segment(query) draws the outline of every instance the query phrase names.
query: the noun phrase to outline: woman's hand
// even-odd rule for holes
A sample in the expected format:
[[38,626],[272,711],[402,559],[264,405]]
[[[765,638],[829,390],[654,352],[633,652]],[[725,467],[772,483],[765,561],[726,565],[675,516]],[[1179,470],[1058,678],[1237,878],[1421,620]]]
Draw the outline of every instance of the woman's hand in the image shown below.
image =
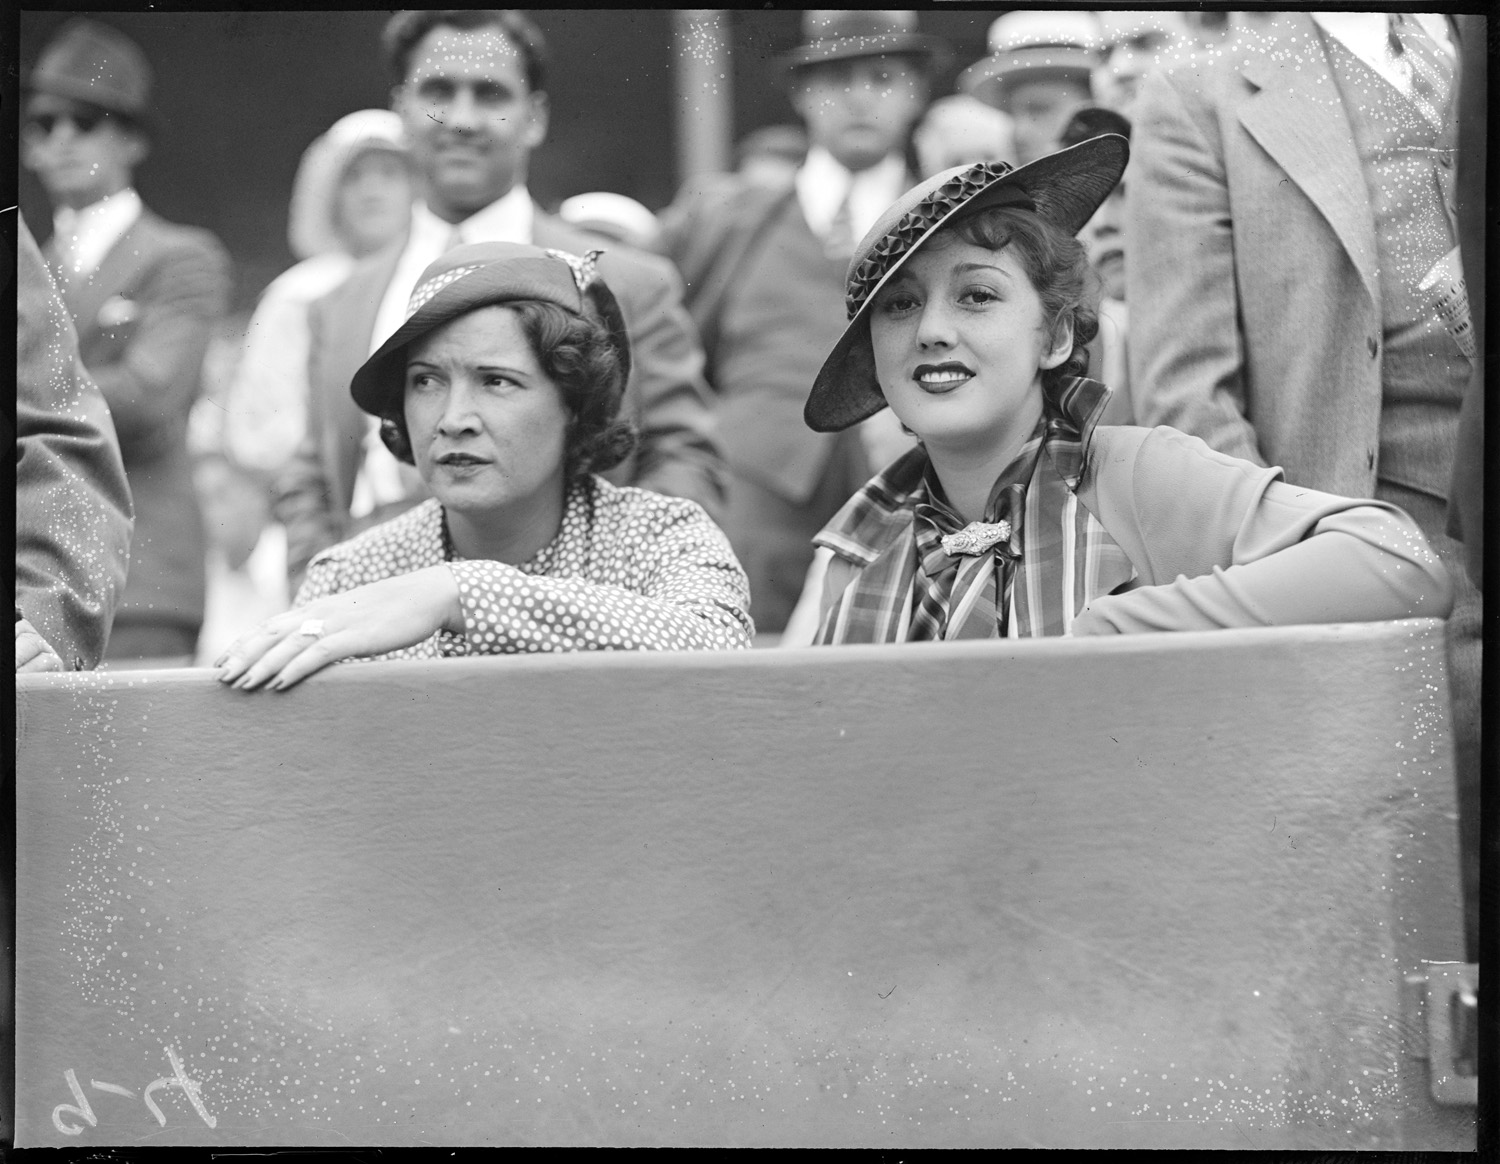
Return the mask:
[[237,639],[215,663],[219,680],[241,690],[284,690],[328,664],[352,657],[375,655],[411,646],[444,629],[462,633],[463,625],[456,581],[447,566],[435,566],[321,598],[274,617]]
[[15,622],[16,673],[29,673],[65,670],[62,660],[53,648],[27,620],[20,619]]

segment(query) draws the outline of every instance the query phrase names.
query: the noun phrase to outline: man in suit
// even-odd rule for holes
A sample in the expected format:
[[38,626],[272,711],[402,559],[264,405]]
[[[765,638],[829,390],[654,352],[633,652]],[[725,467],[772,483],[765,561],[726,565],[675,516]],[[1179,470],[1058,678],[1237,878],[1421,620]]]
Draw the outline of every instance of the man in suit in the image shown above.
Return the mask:
[[916,182],[904,159],[908,136],[927,103],[930,73],[943,48],[935,38],[915,33],[915,12],[809,11],[803,15],[804,42],[786,58],[791,102],[806,125],[810,145],[806,158],[788,183],[719,176],[687,184],[662,217],[669,251],[688,285],[688,304],[707,350],[731,478],[724,528],[751,581],[752,612],[758,631],[781,632],[795,605],[813,556],[812,537],[853,493],[895,453],[889,448],[865,450],[872,428],[835,434],[812,433],[801,416],[816,371],[844,328],[844,274],[855,244],[888,206]]
[[54,229],[44,252],[76,326],[80,357],[109,405],[134,500],[136,521],[127,583],[109,640],[106,659],[186,664],[193,654],[204,611],[206,540],[194,490],[186,438],[188,413],[200,390],[201,365],[214,322],[225,311],[230,282],[228,258],[219,242],[205,231],[168,223],[144,207],[133,186],[134,172],[150,149],[146,123],[152,74],[138,46],[108,25],[82,19],[68,23],[43,51],[28,81],[21,133],[22,161],[38,176],[54,205]]
[[1462,567],[1459,545],[1445,532],[1446,498],[1474,343],[1455,235],[1454,33],[1443,18],[1370,13],[1282,14],[1263,36],[1247,32],[1227,54],[1147,77],[1136,112],[1132,163],[1126,175],[1132,402],[1141,424],[1171,424],[1234,456],[1283,467],[1290,482],[1322,491],[1391,501],[1410,512],[1449,568],[1458,598],[1448,625],[1448,658],[1471,941],[1477,931],[1480,598]]
[[19,221],[16,248],[17,359],[16,372],[16,551],[13,584],[16,612],[16,672],[93,669],[102,657],[118,601],[125,585],[132,521],[131,499],[108,407],[78,359],[75,329],[25,222]]
[[355,370],[403,321],[409,295],[425,268],[454,244],[484,241],[525,242],[575,253],[604,248],[598,269],[619,299],[632,340],[633,368],[626,394],[641,434],[639,451],[609,478],[697,501],[714,513],[722,497],[721,462],[708,411],[701,350],[681,301],[681,282],[668,261],[583,232],[538,209],[526,187],[529,156],[546,138],[548,122],[544,40],[529,19],[510,10],[403,11],[391,19],[383,37],[394,81],[393,106],[403,119],[422,191],[406,237],[360,264],[343,285],[313,305],[308,432],[279,483],[276,513],[287,528],[289,568],[295,587],[314,553],[408,507],[426,495],[412,471],[389,455],[370,419],[354,405],[348,386]]

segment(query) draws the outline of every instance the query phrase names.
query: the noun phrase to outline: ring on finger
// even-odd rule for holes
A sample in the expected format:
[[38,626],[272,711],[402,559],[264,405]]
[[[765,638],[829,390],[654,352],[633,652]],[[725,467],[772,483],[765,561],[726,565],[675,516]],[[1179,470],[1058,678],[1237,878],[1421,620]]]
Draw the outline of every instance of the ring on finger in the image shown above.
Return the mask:
[[323,637],[326,632],[324,620],[320,619],[310,619],[303,622],[297,631],[297,635],[317,639]]

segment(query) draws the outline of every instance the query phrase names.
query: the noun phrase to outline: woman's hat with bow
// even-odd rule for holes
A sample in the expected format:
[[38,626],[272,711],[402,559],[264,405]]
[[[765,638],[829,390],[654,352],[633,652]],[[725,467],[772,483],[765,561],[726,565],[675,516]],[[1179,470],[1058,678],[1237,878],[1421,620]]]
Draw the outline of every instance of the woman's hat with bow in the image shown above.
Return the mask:
[[351,383],[351,395],[362,410],[377,416],[388,416],[401,410],[405,389],[408,344],[472,310],[524,300],[547,301],[579,316],[595,318],[604,325],[620,357],[624,378],[628,379],[631,363],[629,340],[624,318],[614,295],[595,271],[595,261],[604,251],[591,251],[583,256],[523,244],[492,242],[456,246],[426,268],[410,297],[406,320],[355,373]]

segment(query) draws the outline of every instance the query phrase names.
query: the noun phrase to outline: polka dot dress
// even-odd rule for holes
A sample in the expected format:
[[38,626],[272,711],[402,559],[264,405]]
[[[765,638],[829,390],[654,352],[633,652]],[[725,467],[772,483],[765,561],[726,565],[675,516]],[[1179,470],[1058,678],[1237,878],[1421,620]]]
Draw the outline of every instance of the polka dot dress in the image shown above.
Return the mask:
[[403,658],[590,650],[642,650],[748,648],[752,630],[747,579],[722,532],[696,503],[590,477],[571,488],[558,537],[520,567],[489,560],[450,560],[445,556],[441,503],[431,498],[404,514],[316,555],[293,605],[299,607],[327,595],[446,562],[457,581],[465,633],[442,632],[414,646],[376,657]]

